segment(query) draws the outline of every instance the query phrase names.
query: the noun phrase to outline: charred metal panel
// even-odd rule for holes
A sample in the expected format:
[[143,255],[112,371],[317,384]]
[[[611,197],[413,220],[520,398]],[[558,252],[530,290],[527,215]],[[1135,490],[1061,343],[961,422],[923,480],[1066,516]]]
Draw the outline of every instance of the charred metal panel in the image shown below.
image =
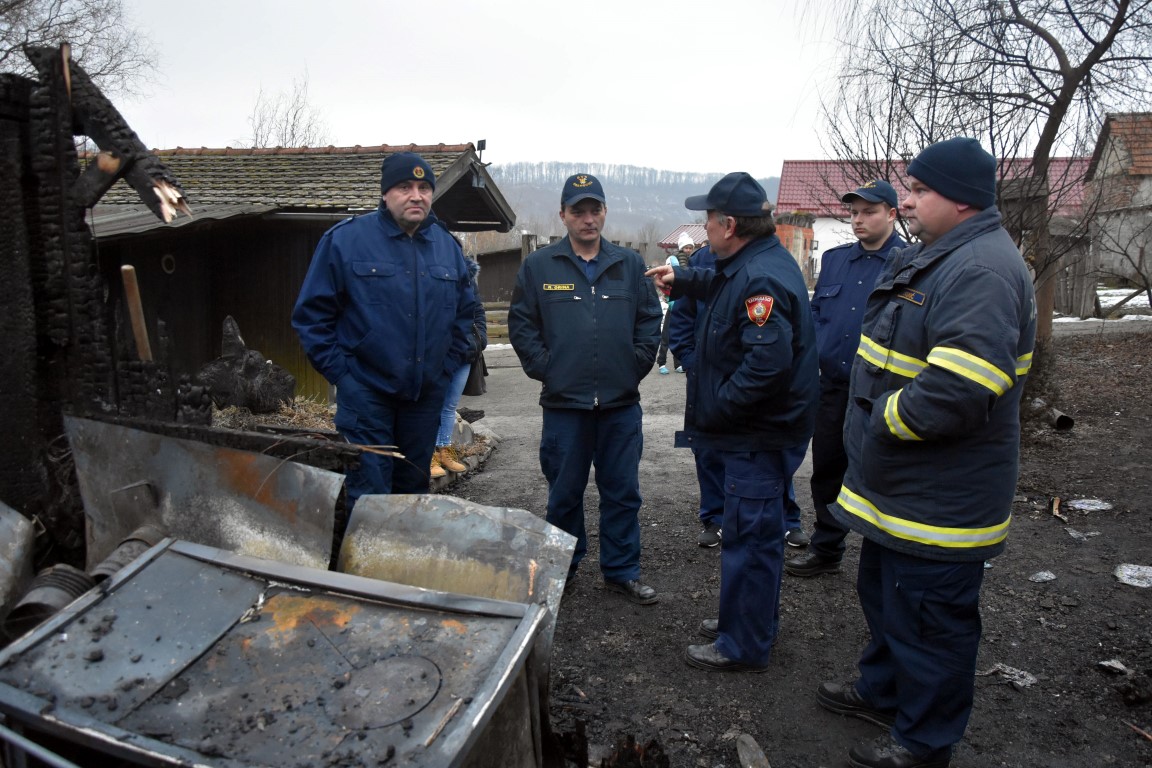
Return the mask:
[[87,520],[88,564],[90,568],[109,555],[130,533],[146,523],[156,525],[174,537],[256,557],[324,569],[330,562],[336,501],[344,476],[274,457],[163,436],[113,424],[67,416],[65,423],[72,448]]
[[[88,748],[96,765],[105,754],[143,765],[265,766],[289,768],[331,765],[463,766],[500,765],[521,768],[539,764],[539,724],[531,704],[532,649],[546,615],[542,607],[431,592],[385,582],[261,561],[183,542],[168,540],[0,654],[0,710],[35,736],[46,735]],[[487,731],[505,740],[494,744]]]

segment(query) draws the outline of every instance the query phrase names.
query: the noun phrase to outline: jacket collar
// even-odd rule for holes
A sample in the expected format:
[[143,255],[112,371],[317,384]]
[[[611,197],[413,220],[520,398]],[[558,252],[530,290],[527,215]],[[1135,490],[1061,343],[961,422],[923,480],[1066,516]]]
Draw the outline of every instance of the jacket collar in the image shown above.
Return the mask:
[[[377,211],[378,219],[388,237],[396,238],[408,235],[397,223],[382,201],[378,205]],[[414,239],[428,240],[428,230],[435,225],[442,225],[433,212],[429,211],[428,215],[412,235]]]
[[774,234],[767,237],[757,239],[748,243],[735,254],[727,259],[723,260],[717,259],[716,264],[716,271],[730,277],[745,266],[747,262],[760,253],[780,244],[779,237]]
[[899,258],[891,260],[885,274],[878,282],[878,287],[886,283],[906,282],[915,273],[927,268],[977,237],[1002,228],[1002,219],[999,210],[994,206],[981,211],[975,216],[959,224],[935,242],[928,246],[918,243],[900,251]]
[[857,260],[865,254],[875,254],[883,256],[894,248],[898,248],[905,247],[907,244],[895,229],[889,237],[876,251],[866,251],[859,240],[856,241],[848,257],[851,260]]

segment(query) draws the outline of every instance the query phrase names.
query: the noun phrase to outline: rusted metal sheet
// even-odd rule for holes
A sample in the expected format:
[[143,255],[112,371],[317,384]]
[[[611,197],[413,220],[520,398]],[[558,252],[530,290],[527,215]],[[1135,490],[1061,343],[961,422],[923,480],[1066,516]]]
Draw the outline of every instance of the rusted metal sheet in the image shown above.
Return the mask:
[[336,498],[344,478],[339,474],[265,455],[159,435],[114,424],[66,416],[65,427],[72,446],[87,522],[87,563],[90,568],[105,558],[137,528],[148,523],[162,528],[174,537],[260,558],[322,569],[329,566]]
[[528,603],[546,604],[551,614],[542,636],[541,658],[549,658],[555,621],[576,539],[525,510],[478,505],[456,497],[426,494],[408,495],[362,495],[353,509],[336,566],[343,572],[443,591]]
[[[33,733],[47,733],[98,754],[114,756],[140,765],[273,766],[280,768],[349,765],[446,766],[504,765],[528,768],[539,764],[540,721],[524,692],[534,687],[532,653],[546,614],[543,607],[433,592],[402,585],[258,560],[168,539],[0,654],[0,712]],[[489,756],[490,735],[510,726],[523,736]]]

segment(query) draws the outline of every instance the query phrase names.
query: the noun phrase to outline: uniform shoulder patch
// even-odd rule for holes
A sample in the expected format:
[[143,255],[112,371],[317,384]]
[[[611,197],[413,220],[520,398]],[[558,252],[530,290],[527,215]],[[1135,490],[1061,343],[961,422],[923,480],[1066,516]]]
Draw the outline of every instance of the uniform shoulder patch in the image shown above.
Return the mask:
[[767,321],[771,314],[774,302],[773,298],[768,295],[761,294],[747,298],[745,302],[748,316],[751,321],[759,326],[763,326]]

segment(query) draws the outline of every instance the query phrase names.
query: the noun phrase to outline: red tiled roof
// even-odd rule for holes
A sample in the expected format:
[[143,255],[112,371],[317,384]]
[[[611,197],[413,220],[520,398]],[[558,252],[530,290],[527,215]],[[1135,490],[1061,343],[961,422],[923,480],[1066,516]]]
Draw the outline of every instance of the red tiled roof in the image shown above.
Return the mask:
[[[785,160],[782,168],[776,206],[776,214],[796,212],[808,213],[820,217],[840,217],[845,207],[839,197],[873,177],[859,178],[849,162],[833,160]],[[1052,158],[1049,169],[1049,185],[1055,196],[1056,213],[1062,215],[1075,215],[1083,201],[1083,186],[1089,158]],[[1021,158],[1004,161],[1001,165],[1002,178],[1015,179],[1023,175],[1030,166],[1030,159]],[[902,160],[890,160],[893,174],[889,180],[900,192],[906,175],[906,163]]]
[[1152,113],[1147,112],[1109,114],[1106,118],[1092,156],[1088,174],[1088,178],[1095,178],[1104,151],[1112,141],[1120,143],[1127,156],[1128,166],[1124,172],[1130,176],[1152,175]]
[[701,245],[707,241],[707,236],[705,228],[703,224],[688,224],[679,226],[660,240],[658,246],[662,248],[677,248],[679,238],[681,233],[687,232],[697,246]]

